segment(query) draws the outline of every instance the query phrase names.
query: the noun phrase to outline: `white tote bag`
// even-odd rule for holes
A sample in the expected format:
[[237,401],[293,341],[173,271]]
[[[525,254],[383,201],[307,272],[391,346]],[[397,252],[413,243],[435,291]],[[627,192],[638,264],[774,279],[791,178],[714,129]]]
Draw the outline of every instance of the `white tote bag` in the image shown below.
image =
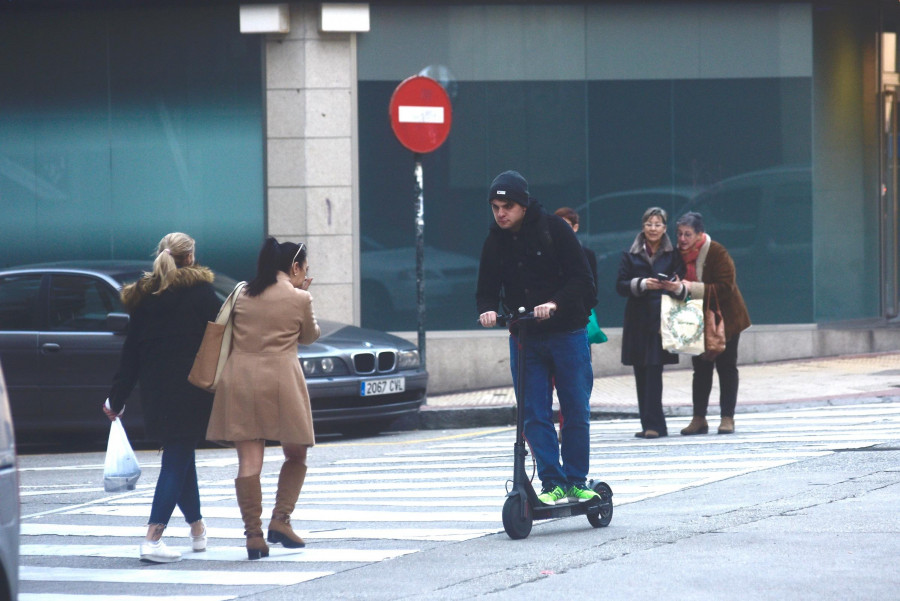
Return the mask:
[[116,418],[111,423],[110,433],[104,467],[104,488],[106,492],[118,492],[135,489],[135,485],[141,474],[141,470],[136,457],[120,419]]
[[661,299],[661,324],[660,329],[663,349],[673,353],[693,355],[699,355],[705,352],[703,303],[702,299],[691,299],[684,301],[678,300],[667,294],[662,294]]

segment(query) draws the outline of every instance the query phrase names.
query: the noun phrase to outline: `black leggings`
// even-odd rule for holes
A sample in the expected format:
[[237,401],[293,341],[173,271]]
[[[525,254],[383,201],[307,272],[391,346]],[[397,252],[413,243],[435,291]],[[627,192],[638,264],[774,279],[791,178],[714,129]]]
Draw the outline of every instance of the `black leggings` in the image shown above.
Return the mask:
[[653,430],[662,435],[667,435],[667,427],[662,404],[662,397],[663,387],[662,383],[663,365],[652,365],[640,366],[633,366],[635,378],[642,431]]
[[718,372],[720,392],[720,413],[722,417],[734,417],[739,383],[739,374],[737,366],[737,352],[740,334],[736,334],[726,344],[726,349],[712,362],[704,360],[701,356],[692,357],[693,371],[692,391],[693,413],[695,417],[706,417],[712,385],[714,368]]

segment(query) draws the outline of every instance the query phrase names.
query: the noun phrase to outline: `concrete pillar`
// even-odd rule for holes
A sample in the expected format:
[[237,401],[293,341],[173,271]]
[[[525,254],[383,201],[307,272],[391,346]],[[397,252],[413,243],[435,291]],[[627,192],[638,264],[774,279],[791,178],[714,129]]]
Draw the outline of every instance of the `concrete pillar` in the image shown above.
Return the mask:
[[265,62],[266,81],[267,215],[267,233],[280,239],[307,243],[317,317],[359,324],[359,292],[356,283],[358,247],[354,234],[358,229],[358,189],[356,95],[356,42],[354,33],[320,33],[318,29],[319,3],[292,3],[290,7],[290,32],[286,34],[269,34],[266,39]]

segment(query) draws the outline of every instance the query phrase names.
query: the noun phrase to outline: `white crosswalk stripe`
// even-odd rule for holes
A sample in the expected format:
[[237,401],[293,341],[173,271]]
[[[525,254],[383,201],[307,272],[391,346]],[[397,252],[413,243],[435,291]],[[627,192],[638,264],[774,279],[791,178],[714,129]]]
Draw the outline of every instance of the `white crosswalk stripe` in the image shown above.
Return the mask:
[[[356,566],[399,558],[427,548],[502,532],[501,509],[512,472],[513,428],[505,428],[433,440],[417,448],[375,447],[369,455],[312,466],[291,523],[309,544],[304,550],[272,547],[270,556],[253,564],[269,569],[247,573],[243,531],[231,480],[204,479],[204,467],[199,467],[203,512],[208,521],[209,549],[204,553],[191,553],[187,530],[177,509],[165,537],[170,547],[183,552],[183,562],[144,569],[136,562],[137,544],[146,528],[135,525],[149,514],[153,493],[152,482],[127,494],[107,496],[99,489],[84,486],[24,488],[22,496],[64,498],[95,494],[96,500],[22,517],[22,601],[77,601],[110,598],[127,601],[154,599],[152,584],[185,584],[198,594],[166,597],[183,601],[223,601],[241,596],[248,587],[287,586],[319,578]],[[737,415],[737,433],[725,436],[715,435],[715,419],[710,419],[711,434],[687,437],[676,435],[689,419],[669,418],[669,428],[675,435],[654,440],[634,439],[635,420],[594,422],[591,432],[591,475],[611,485],[616,507],[752,472],[769,469],[847,449],[857,449],[900,438],[900,404],[883,403]],[[73,594],[67,582],[129,583],[129,595]],[[271,510],[278,475],[267,469],[263,478],[264,516]],[[199,465],[212,469],[234,465],[220,458],[205,461],[201,451]],[[348,497],[348,488],[365,492]],[[528,457],[527,472],[534,471]]]
[[[278,547],[273,547],[268,558],[260,559],[262,563],[271,562],[320,563],[337,562],[371,563],[391,559],[416,552],[416,549],[384,550],[339,549],[312,548],[308,549],[285,549]],[[134,544],[126,545],[44,544],[25,544],[20,546],[20,555],[25,556],[89,557],[134,558],[136,548]],[[175,550],[181,552],[184,560],[191,561],[242,561],[246,556],[246,549],[242,546],[217,546],[200,553],[192,553],[189,547],[170,546]]]
[[[324,530],[304,530],[298,527],[295,531],[305,540],[311,541],[326,540],[375,540],[457,542],[468,540],[496,532],[496,528],[483,529],[437,528],[347,528],[343,527]],[[101,530],[92,525],[46,523],[22,523],[21,534],[27,536],[109,537],[122,537],[136,540],[146,535],[146,526],[115,526],[105,525]],[[209,526],[207,535],[214,540],[231,539],[245,540],[242,527],[229,528]],[[172,526],[166,529],[167,539],[187,538],[189,530],[186,526]]]
[[[118,594],[103,595],[91,594],[89,598],[84,595],[59,593],[22,593],[18,596],[19,601],[159,601],[162,597],[154,595],[134,595]],[[165,601],[230,601],[238,597],[232,595],[166,595]]]
[[244,571],[182,570],[132,570],[20,566],[20,581],[97,582],[109,582],[135,584],[189,584],[238,586],[255,585],[269,585],[286,586],[329,575],[329,572],[317,572],[287,571],[283,572],[257,571],[250,576]]

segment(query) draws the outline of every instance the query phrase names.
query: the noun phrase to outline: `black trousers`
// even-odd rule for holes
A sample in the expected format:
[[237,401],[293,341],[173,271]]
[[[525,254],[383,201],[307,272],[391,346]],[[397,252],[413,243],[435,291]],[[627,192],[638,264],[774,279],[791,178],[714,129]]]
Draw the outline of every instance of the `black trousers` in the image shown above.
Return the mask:
[[737,366],[738,347],[740,334],[737,334],[727,341],[725,350],[712,362],[704,360],[701,356],[692,357],[693,371],[692,391],[693,413],[695,417],[706,417],[713,380],[713,369],[717,371],[719,378],[720,397],[719,399],[721,417],[734,417],[739,383],[739,374]]
[[635,377],[642,431],[653,430],[660,435],[667,435],[667,427],[662,405],[662,394],[663,386],[662,381],[663,365],[649,365],[641,366],[635,365],[633,368]]

